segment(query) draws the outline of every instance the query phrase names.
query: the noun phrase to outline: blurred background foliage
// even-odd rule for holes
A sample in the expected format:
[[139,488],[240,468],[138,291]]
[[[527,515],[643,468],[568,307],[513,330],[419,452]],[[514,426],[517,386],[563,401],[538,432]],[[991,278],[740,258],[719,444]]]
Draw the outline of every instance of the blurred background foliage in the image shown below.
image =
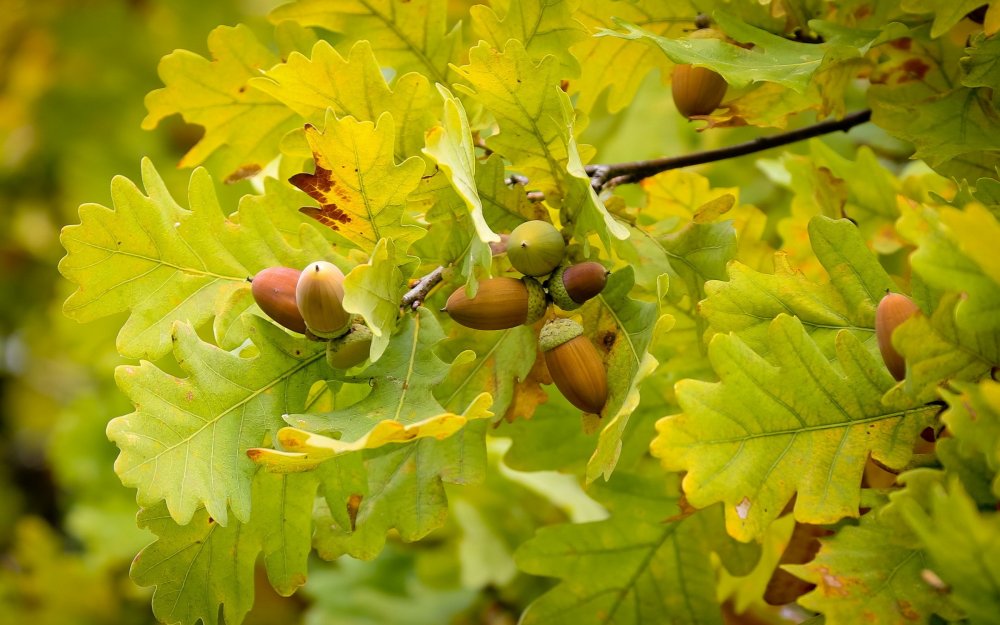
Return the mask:
[[[144,94],[162,85],[155,71],[160,58],[178,47],[206,55],[206,37],[214,26],[246,23],[272,41],[266,15],[281,0],[5,0],[0,15],[0,324],[0,624],[151,624],[150,590],[136,587],[127,576],[131,559],[153,536],[136,529],[134,493],[121,485],[112,468],[117,451],[104,435],[107,421],[132,409],[114,386],[113,368],[124,361],[115,352],[115,335],[123,320],[117,316],[82,326],[63,317],[60,306],[72,288],[55,270],[63,251],[57,238],[62,225],[76,223],[80,203],[111,205],[110,182],[116,174],[138,180],[141,156],[152,158],[175,197],[184,198],[189,171],[171,168],[200,136],[201,130],[170,117],[153,132],[141,131]],[[371,624],[394,623],[405,610],[407,623],[514,623],[520,610],[552,583],[517,573],[510,554],[540,526],[559,522],[600,519],[601,506],[567,502],[558,475],[527,478],[505,469],[492,472],[485,488],[454,491],[450,524],[417,545],[392,544],[376,563],[315,564],[304,592],[289,600],[278,597],[260,575],[256,603],[247,623]],[[656,72],[648,76],[630,108],[613,116],[599,102],[583,139],[598,147],[598,161],[636,160],[743,141],[760,133],[745,127],[700,134],[674,111],[669,92]],[[703,169],[716,186],[740,186],[742,202],[755,204],[772,215],[789,213],[791,192],[762,175],[751,159],[740,159]],[[893,161],[906,153],[871,126],[865,141]],[[253,191],[247,181],[219,189],[221,205],[233,210],[240,195]],[[633,205],[642,201],[641,189],[621,189]],[[452,2],[452,20],[466,14],[466,2]],[[807,144],[792,148],[805,154]]]

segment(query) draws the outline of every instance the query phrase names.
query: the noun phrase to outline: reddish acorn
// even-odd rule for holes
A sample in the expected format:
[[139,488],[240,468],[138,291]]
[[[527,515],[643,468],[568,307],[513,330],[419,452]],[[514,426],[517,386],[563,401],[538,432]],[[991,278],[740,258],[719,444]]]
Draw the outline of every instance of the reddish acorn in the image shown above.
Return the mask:
[[252,279],[251,290],[254,300],[264,313],[273,320],[289,330],[302,334],[306,333],[306,325],[298,308],[295,295],[296,287],[301,272],[295,269],[286,267],[270,267],[259,272]]
[[583,329],[580,324],[570,319],[555,319],[545,324],[540,333],[539,345],[544,354],[546,365],[555,385],[568,401],[582,411],[599,415],[607,400],[607,375],[599,353],[587,337],[583,336]]
[[538,281],[529,277],[518,279],[506,277],[499,277],[480,281],[475,298],[467,298],[464,286],[456,290],[448,299],[444,310],[459,324],[475,329],[486,330],[496,330],[512,328],[520,325],[533,323],[543,316],[547,303],[545,293]]
[[911,299],[904,295],[896,293],[887,293],[879,302],[876,312],[875,328],[877,341],[883,360],[890,372],[896,380],[902,380],[905,376],[906,367],[904,358],[895,348],[892,344],[891,337],[896,328],[920,310]]

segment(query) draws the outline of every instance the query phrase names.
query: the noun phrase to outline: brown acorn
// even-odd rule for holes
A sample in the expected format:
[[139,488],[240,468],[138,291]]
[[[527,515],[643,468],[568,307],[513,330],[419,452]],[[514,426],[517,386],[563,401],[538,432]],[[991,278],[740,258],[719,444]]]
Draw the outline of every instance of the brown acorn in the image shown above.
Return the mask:
[[306,325],[296,303],[295,294],[296,286],[301,272],[293,268],[285,267],[270,267],[259,272],[252,278],[251,291],[256,303],[267,316],[289,330],[302,334],[306,333]]
[[580,324],[570,319],[553,319],[542,328],[539,339],[539,344],[544,354],[546,365],[555,385],[568,401],[579,409],[587,413],[600,414],[607,400],[607,375],[601,358],[593,344],[583,334],[583,329]]
[[887,368],[896,380],[902,380],[905,376],[906,367],[904,358],[898,352],[892,344],[891,337],[896,328],[920,310],[913,301],[904,295],[896,293],[887,293],[878,304],[876,312],[875,327],[876,337],[880,351]]
[[605,287],[609,273],[600,263],[588,261],[574,265],[561,267],[552,275],[547,284],[550,295],[556,305],[560,308],[567,311],[575,309],[601,292]]
[[479,282],[478,289],[475,297],[470,299],[466,296],[464,285],[456,290],[449,298],[444,309],[456,323],[475,329],[484,330],[496,330],[512,328],[520,325],[533,323],[542,317],[547,305],[545,293],[538,281],[529,277],[518,279],[506,277],[498,277]]
[[672,93],[675,105],[680,113],[689,118],[695,115],[708,115],[718,107],[725,95],[728,86],[724,78],[716,72],[710,69],[685,64],[681,64],[674,67],[672,82]]
[[320,338],[335,338],[347,332],[351,328],[352,316],[343,309],[342,303],[344,295],[343,285],[344,275],[334,264],[324,261],[317,261],[312,263],[303,270],[296,285],[296,303],[309,331]]

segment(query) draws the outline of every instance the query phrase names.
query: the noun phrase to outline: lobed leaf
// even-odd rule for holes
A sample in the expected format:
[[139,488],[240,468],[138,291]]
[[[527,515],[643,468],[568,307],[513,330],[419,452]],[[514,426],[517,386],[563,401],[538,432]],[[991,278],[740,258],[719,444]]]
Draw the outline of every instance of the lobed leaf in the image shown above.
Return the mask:
[[135,405],[135,412],[114,419],[108,424],[107,435],[122,450],[114,466],[124,485],[137,488],[137,502],[148,508],[164,499],[169,516],[178,524],[188,524],[200,506],[220,525],[229,525],[228,505],[239,522],[247,522],[251,514],[251,483],[255,468],[244,452],[263,443],[282,425],[281,415],[303,409],[311,385],[324,374],[324,345],[294,337],[258,317],[245,316],[246,330],[258,353],[250,358],[227,352],[201,341],[192,326],[178,322],[174,328],[174,356],[187,377],[177,378],[146,362],[118,367],[116,374],[118,385]]
[[405,291],[405,276],[400,267],[405,261],[398,257],[395,243],[388,239],[379,239],[368,263],[358,265],[345,276],[343,306],[345,311],[361,315],[373,333],[370,355],[372,363],[381,357],[388,346],[392,335],[396,327],[399,314],[399,303]]
[[[184,209],[173,200],[151,161],[143,159],[142,173],[146,194],[124,177],[115,178],[112,185],[113,209],[90,203],[80,207],[81,224],[64,228],[60,239],[67,252],[59,266],[61,273],[79,287],[64,303],[64,313],[81,322],[127,310],[131,313],[118,334],[117,345],[122,356],[156,360],[171,350],[172,325],[178,320],[201,326],[215,315],[237,316],[239,312],[230,312],[234,298],[243,297],[243,305],[250,305],[244,294],[251,288],[246,278],[269,266],[303,267],[316,258],[331,258],[329,244],[312,228],[271,208],[268,202],[246,196],[237,214],[227,220],[218,204],[212,180],[203,168],[192,173],[188,191],[191,210]],[[221,323],[216,327],[218,340],[231,345],[233,341],[225,337],[232,323]],[[294,235],[280,230],[298,227]]]
[[936,407],[913,404],[883,405],[882,396],[895,383],[880,361],[850,332],[840,331],[834,345],[835,368],[798,318],[781,313],[769,325],[770,362],[735,335],[717,335],[709,345],[709,357],[722,382],[713,383],[685,379],[677,384],[678,401],[685,412],[660,419],[651,449],[668,470],[687,471],[683,487],[691,505],[701,508],[722,500],[726,506],[727,528],[732,536],[745,541],[760,536],[796,493],[795,519],[803,523],[823,524],[858,515],[861,474],[869,454],[887,468],[901,468],[910,458],[912,443],[937,412]]
[[579,0],[491,0],[491,7],[475,5],[469,8],[473,29],[479,39],[487,42],[495,49],[502,50],[509,39],[520,41],[531,58],[538,59],[551,55],[557,58],[562,68],[562,76],[576,76],[580,70],[577,60],[570,51],[571,46],[585,38],[585,30],[572,16],[578,9]]

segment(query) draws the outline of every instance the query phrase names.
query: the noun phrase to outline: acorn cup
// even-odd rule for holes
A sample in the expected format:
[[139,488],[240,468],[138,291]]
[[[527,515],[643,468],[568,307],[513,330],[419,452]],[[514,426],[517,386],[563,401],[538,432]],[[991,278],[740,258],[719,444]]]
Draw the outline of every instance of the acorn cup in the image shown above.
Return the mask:
[[549,274],[561,263],[565,252],[565,241],[559,231],[549,222],[538,220],[531,220],[523,223],[514,228],[508,237],[506,250],[508,258],[514,268],[524,275],[537,277]]
[[569,311],[577,309],[585,302],[599,294],[604,288],[610,273],[598,262],[588,261],[574,265],[560,267],[549,279],[547,283],[549,294],[555,304],[563,310]]
[[306,325],[296,303],[296,287],[301,272],[295,269],[286,267],[271,267],[258,272],[251,280],[251,290],[253,298],[262,311],[273,320],[289,330],[302,334],[306,334]]
[[599,415],[607,400],[607,375],[599,353],[587,337],[583,336],[583,329],[580,324],[570,319],[555,319],[550,321],[542,328],[539,338],[539,345],[544,354],[546,365],[555,385],[568,401],[582,411]]
[[542,285],[533,278],[527,277],[520,279],[505,277],[497,277],[480,282],[476,296],[470,299],[466,295],[464,286],[456,290],[449,298],[444,309],[457,323],[470,328],[482,330],[500,330],[533,323],[543,316],[548,303]]
[[887,293],[880,301],[876,309],[875,329],[878,345],[885,365],[896,380],[904,380],[906,369],[905,360],[892,344],[891,337],[896,328],[920,310],[917,306],[908,296],[897,293]]
[[334,264],[324,261],[315,261],[306,267],[301,274],[296,286],[296,303],[309,331],[316,336],[322,338],[335,338],[344,334],[351,328],[352,316],[343,309],[342,303],[344,295],[343,285],[344,275]]
[[373,334],[370,329],[362,323],[355,323],[347,333],[330,341],[327,345],[326,358],[329,365],[334,368],[344,370],[349,369],[363,362],[369,357]]

